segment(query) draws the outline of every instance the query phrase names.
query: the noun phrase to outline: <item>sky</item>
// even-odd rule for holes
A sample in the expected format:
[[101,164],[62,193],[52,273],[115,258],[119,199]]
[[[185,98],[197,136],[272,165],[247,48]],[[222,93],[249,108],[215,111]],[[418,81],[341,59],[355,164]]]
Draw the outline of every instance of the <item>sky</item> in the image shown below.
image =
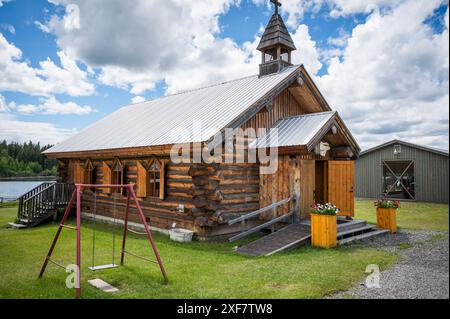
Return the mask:
[[[256,74],[261,55],[256,49],[261,35],[273,11],[273,7],[268,0],[51,0],[0,0],[0,140],[24,142],[30,140],[44,144],[58,143],[123,106],[186,90]],[[417,144],[449,150],[449,17],[448,0],[282,0],[281,12],[298,50],[294,52],[293,63],[304,64],[332,108],[338,111],[362,148],[366,149],[396,138]]]

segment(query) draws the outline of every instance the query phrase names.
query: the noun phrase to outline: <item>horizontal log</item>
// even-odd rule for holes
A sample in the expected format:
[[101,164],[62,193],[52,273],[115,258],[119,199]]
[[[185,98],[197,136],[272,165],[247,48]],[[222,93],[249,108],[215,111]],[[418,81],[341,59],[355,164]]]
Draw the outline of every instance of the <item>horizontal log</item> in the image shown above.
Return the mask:
[[172,188],[177,188],[188,189],[188,190],[193,188],[194,184],[185,182],[186,183],[174,182],[170,182],[168,181],[166,185],[167,187]]
[[253,179],[249,178],[243,179],[233,178],[231,179],[225,179],[219,183],[221,184],[219,185],[235,185],[238,187],[244,185],[259,185],[259,179]]

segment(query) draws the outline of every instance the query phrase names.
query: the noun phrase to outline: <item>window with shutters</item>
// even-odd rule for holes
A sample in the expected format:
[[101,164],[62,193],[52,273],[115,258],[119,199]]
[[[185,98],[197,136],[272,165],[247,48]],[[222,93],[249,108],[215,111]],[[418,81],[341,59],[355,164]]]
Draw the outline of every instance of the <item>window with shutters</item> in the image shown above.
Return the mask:
[[[83,179],[84,179],[83,183],[85,184],[92,185],[90,184],[95,185],[97,182],[97,168],[95,167],[90,159],[88,159],[84,164],[84,175]],[[91,188],[88,190],[92,191],[95,191],[95,188]]]
[[160,197],[161,177],[161,165],[159,161],[157,160],[153,160],[150,165],[148,171],[148,176],[147,195],[150,197],[155,197],[159,198]]
[[96,182],[96,169],[91,160],[89,159],[85,162],[84,167],[85,172],[84,177],[84,184],[95,184]]
[[[122,185],[123,183],[123,174],[124,172],[123,165],[120,160],[116,158],[113,163],[111,178],[112,180],[112,184],[117,185]],[[119,194],[122,192],[122,188],[116,187],[115,186],[112,190],[113,193]]]
[[153,159],[149,161],[137,161],[137,196],[143,198],[147,197],[158,198],[162,200],[164,199],[164,194],[165,166],[165,162],[157,159]]

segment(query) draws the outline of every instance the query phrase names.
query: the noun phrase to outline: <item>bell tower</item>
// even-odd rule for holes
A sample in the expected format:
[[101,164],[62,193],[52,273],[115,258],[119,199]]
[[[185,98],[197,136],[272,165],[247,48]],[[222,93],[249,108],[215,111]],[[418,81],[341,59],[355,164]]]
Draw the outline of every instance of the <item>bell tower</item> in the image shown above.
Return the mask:
[[275,5],[275,12],[272,16],[264,32],[257,49],[262,52],[262,57],[259,75],[262,76],[280,72],[285,68],[292,65],[292,51],[297,50],[291,37],[279,12],[279,7],[281,7],[279,0],[269,0]]

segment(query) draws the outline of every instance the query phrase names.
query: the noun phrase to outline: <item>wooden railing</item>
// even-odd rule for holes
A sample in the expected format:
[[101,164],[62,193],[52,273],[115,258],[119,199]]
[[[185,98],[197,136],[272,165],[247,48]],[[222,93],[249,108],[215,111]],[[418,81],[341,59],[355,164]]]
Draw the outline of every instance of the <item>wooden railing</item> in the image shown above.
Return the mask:
[[18,212],[18,219],[23,223],[28,224],[32,224],[51,213],[55,213],[58,208],[62,208],[66,206],[74,189],[74,185],[54,182],[55,183],[43,183],[22,196],[18,198],[19,203]]
[[292,64],[286,61],[282,60],[273,60],[275,61],[268,62],[261,64],[260,65],[260,76],[262,76],[270,74],[277,73],[290,66],[292,66]]
[[[228,239],[232,242],[249,236],[261,230],[269,227],[274,225],[279,222],[291,219],[291,223],[297,223],[299,218],[298,213],[298,200],[296,196],[293,196],[265,207],[258,210],[229,221],[227,225],[232,225],[240,222],[242,226],[242,232]],[[250,229],[247,229],[247,221],[254,218],[259,216],[263,213],[270,211],[274,211],[277,207],[293,202],[294,209],[287,214],[281,216],[275,217],[268,221],[264,223]]]

